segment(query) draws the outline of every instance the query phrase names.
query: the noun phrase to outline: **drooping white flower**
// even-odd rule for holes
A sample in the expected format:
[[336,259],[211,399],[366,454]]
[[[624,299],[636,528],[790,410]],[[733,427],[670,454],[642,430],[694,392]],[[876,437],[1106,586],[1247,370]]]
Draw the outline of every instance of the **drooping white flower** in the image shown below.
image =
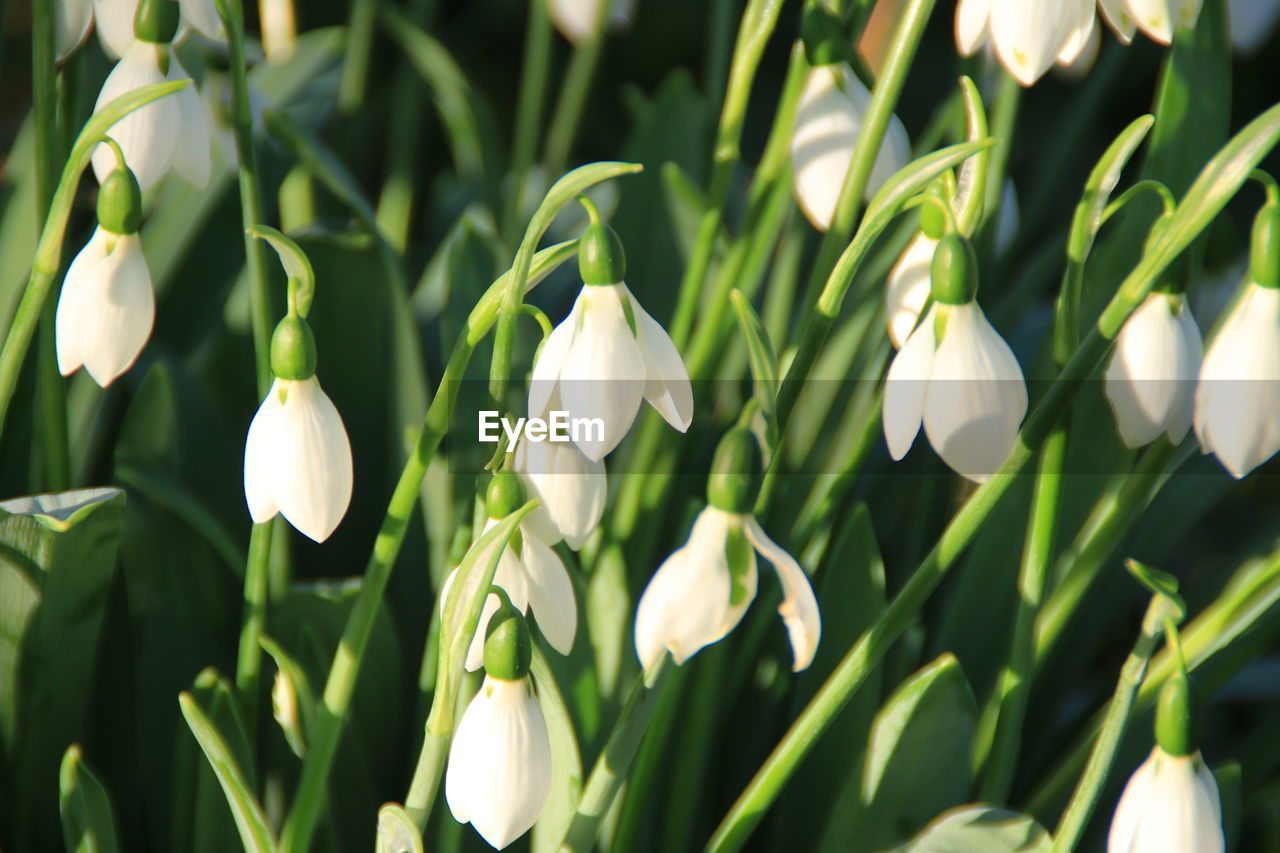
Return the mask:
[[531,498],[539,498],[540,504],[526,519],[537,538],[550,545],[563,539],[574,549],[579,549],[600,522],[607,498],[607,480],[604,462],[590,460],[573,443],[544,441],[534,442],[522,438],[515,452],[514,465]]
[[1218,788],[1213,775],[1198,753],[1184,757],[1174,757],[1156,745],[1150,756],[1131,777],[1119,802],[1112,822],[1107,847],[1108,853],[1222,853],[1225,846]]
[[[210,172],[210,129],[204,106],[193,84],[162,97],[131,112],[111,127],[109,133],[118,143],[144,192],[155,185],[172,167],[197,188],[207,185]],[[96,111],[124,94],[156,83],[191,79],[167,45],[138,40],[133,43],[106,79],[95,106]],[[100,183],[115,166],[114,154],[104,143],[94,150],[92,165]]]
[[[100,40],[106,53],[113,58],[124,57],[135,41],[134,22],[140,0],[91,0]],[[225,43],[225,31],[213,0],[176,0],[180,5],[181,22],[175,42],[179,42],[192,30],[199,32],[204,38],[216,43]]]
[[1088,45],[1096,23],[1094,0],[959,0],[956,16],[956,41],[961,54],[969,56],[990,42],[996,56],[1009,73],[1024,86],[1031,86],[1056,63],[1069,67]]
[[800,672],[811,664],[821,636],[821,622],[817,602],[807,577],[796,560],[768,537],[753,515],[733,513],[708,505],[697,517],[687,543],[668,557],[652,577],[641,599],[636,616],[635,643],[642,665],[649,671],[667,650],[679,666],[704,647],[722,639],[736,626],[755,596],[757,588],[757,552],[772,564],[782,585],[783,600],[778,609],[787,629],[793,652],[793,669]]
[[[572,581],[561,559],[538,535],[537,531],[527,519],[519,525],[519,534],[503,549],[492,583],[504,591],[515,608],[525,614],[532,612],[545,638],[561,654],[570,654],[577,628],[577,605]],[[465,664],[468,671],[477,671],[483,666],[485,639],[489,622],[500,606],[499,597],[489,594],[486,599]],[[447,577],[441,590],[440,605],[442,612],[457,575],[456,567]],[[491,517],[481,532],[481,536],[499,522]]]
[[986,318],[976,301],[958,305],[935,303],[891,363],[884,392],[883,423],[891,458],[899,461],[909,451],[922,424],[933,448],[952,470],[976,482],[983,482],[999,469],[1011,451],[1029,402],[1024,377],[1013,352]]
[[1118,37],[1127,43],[1132,38],[1135,26],[1156,42],[1167,45],[1171,43],[1176,27],[1195,27],[1204,0],[1100,0],[1104,15],[1116,31]]
[[1230,33],[1234,48],[1241,53],[1247,55],[1256,54],[1273,32],[1280,17],[1280,0],[1228,0]]
[[460,823],[470,823],[494,849],[503,849],[527,831],[538,819],[550,790],[552,756],[546,722],[527,676],[511,682],[488,675],[460,719],[450,750],[445,777],[445,796],[454,819]]
[[244,487],[250,513],[255,523],[264,523],[279,513],[303,534],[320,543],[326,540],[336,528],[349,506],[353,484],[353,462],[349,439],[339,412],[314,376],[295,380],[276,378],[251,423],[246,442],[244,469]]
[[151,279],[138,234],[116,234],[100,226],[68,268],[57,307],[55,324],[57,357],[60,373],[69,375],[82,366],[100,386],[105,387],[129,369],[142,351],[154,326],[155,302]]
[[602,21],[605,0],[547,0],[548,10],[553,24],[566,39],[576,45],[587,41],[597,35],[603,22],[609,30],[621,29],[630,23],[634,13],[636,0],[611,0],[608,11],[608,22]]
[[554,393],[571,419],[596,419],[603,429],[583,429],[574,441],[588,459],[597,462],[617,447],[630,428],[644,399],[648,401],[670,425],[683,432],[689,428],[693,412],[692,390],[684,363],[666,331],[647,313],[624,284],[585,284],[571,311],[545,341],[533,367],[527,411],[546,412]]
[[[871,94],[846,63],[814,67],[810,70],[800,98],[791,143],[794,189],[799,206],[816,229],[826,231],[833,221],[838,200],[871,99]],[[871,199],[887,180],[910,161],[910,141],[900,119],[892,116],[866,186],[865,199]]]
[[63,59],[83,43],[93,22],[93,0],[59,0],[53,4],[56,12],[56,48],[59,59]]
[[1191,427],[1194,404],[1194,384],[1200,372],[1203,344],[1199,329],[1183,295],[1152,292],[1128,320],[1117,337],[1115,348],[1105,373],[1105,392],[1116,418],[1118,431],[1126,446],[1133,448],[1144,446],[1164,433],[1173,444],[1180,443]]
[[1205,355],[1196,392],[1194,427],[1204,452],[1213,452],[1234,477],[1242,478],[1280,450],[1280,289],[1250,283],[1216,336]]

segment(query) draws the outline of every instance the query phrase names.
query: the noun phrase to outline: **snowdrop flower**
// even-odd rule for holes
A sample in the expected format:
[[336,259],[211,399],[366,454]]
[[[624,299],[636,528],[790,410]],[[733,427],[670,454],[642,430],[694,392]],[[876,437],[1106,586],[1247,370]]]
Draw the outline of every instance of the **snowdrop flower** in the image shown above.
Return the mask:
[[966,240],[953,233],[939,243],[931,270],[934,305],[900,350],[890,366],[885,388],[882,422],[891,457],[899,461],[910,449],[922,425],[937,454],[956,472],[975,482],[983,482],[999,469],[1011,451],[1028,404],[1025,380],[1016,358],[974,300],[976,288],[975,262]]
[[1179,444],[1190,429],[1194,402],[1194,382],[1200,371],[1203,344],[1200,331],[1183,294],[1155,292],[1150,294],[1124,325],[1116,339],[1116,345],[1105,373],[1105,393],[1116,417],[1118,432],[1128,448],[1136,448],[1149,444],[1164,432],[1172,444]]
[[[172,168],[198,188],[207,185],[210,175],[210,133],[208,116],[193,84],[135,110],[113,125],[110,132],[119,144],[143,191],[150,189]],[[157,10],[147,23],[140,15],[138,34],[106,79],[95,105],[95,110],[132,91],[157,83],[191,79],[174,54],[170,45],[177,23],[173,0],[144,0],[147,9]],[[92,156],[92,165],[100,183],[113,166],[113,154],[105,145],[99,145]]]
[[469,823],[494,849],[503,849],[526,832],[538,820],[550,790],[552,757],[547,726],[528,674],[532,647],[527,627],[516,609],[505,602],[484,647],[486,676],[481,687],[466,708],[455,731],[445,774],[445,796],[453,817],[460,823]]
[[140,190],[132,174],[122,163],[108,175],[98,194],[98,228],[68,268],[57,307],[55,321],[56,349],[59,371],[66,377],[83,366],[98,385],[105,388],[132,366],[149,338],[154,323],[155,303],[152,283],[138,233],[142,211]]
[[[565,38],[575,45],[579,45],[590,40],[598,35],[602,23],[607,23],[608,29],[614,30],[623,28],[629,24],[634,14],[635,0],[547,0],[548,10],[553,24]],[[605,2],[609,2],[608,22],[602,21]]]
[[624,284],[625,262],[621,242],[611,228],[599,221],[594,205],[582,198],[593,219],[580,240],[579,264],[584,286],[567,318],[547,337],[533,365],[528,412],[547,412],[554,395],[571,419],[591,419],[598,428],[580,430],[575,442],[588,459],[596,463],[617,447],[630,428],[645,399],[674,427],[684,433],[692,422],[693,396],[686,368],[667,332],[645,311]]
[[[92,0],[93,11],[97,24],[99,39],[106,53],[113,58],[123,58],[135,41],[135,19],[141,0]],[[181,41],[189,31],[193,29],[212,42],[221,43],[225,41],[225,31],[213,0],[157,0],[173,8],[179,13],[179,21],[174,40]]]
[[972,55],[989,42],[1002,65],[1023,86],[1031,86],[1056,63],[1069,66],[1077,60],[1088,45],[1096,25],[1094,0],[959,0],[956,16],[956,39],[959,50],[965,56]]
[[1280,0],[1228,0],[1230,33],[1233,46],[1239,52],[1246,55],[1255,55],[1273,32],[1277,23],[1280,19]]
[[[846,63],[814,67],[810,70],[801,95],[791,142],[795,197],[806,217],[820,231],[828,230],[834,218],[837,204],[872,95]],[[892,116],[866,186],[865,199],[870,200],[889,178],[911,160],[910,143],[905,128],[897,117]]]
[[59,60],[64,59],[85,41],[93,21],[93,0],[59,0],[53,4],[56,12],[56,48]]
[[716,453],[708,486],[708,506],[698,515],[686,544],[668,557],[652,577],[639,603],[635,626],[635,644],[644,670],[651,671],[668,651],[678,666],[702,649],[722,639],[736,627],[757,593],[757,552],[773,565],[783,589],[783,600],[778,609],[789,634],[795,672],[810,666],[821,636],[821,622],[817,602],[805,572],[794,558],[769,538],[752,513],[762,469],[759,450],[753,435],[742,427],[727,433]]
[[309,264],[296,245],[275,230],[256,225],[253,234],[267,238],[282,256],[289,279],[289,313],[279,323],[271,340],[271,367],[275,378],[248,430],[244,463],[244,491],[253,522],[263,524],[281,513],[299,532],[320,543],[333,533],[349,506],[353,484],[353,464],[350,443],[341,416],[316,377],[316,352],[313,334],[304,317],[309,308],[314,279]]
[[[544,636],[556,651],[566,655],[571,651],[577,628],[577,604],[572,582],[560,557],[538,535],[538,531],[527,517],[518,527],[518,534],[503,549],[492,583],[507,595],[511,604],[523,614],[532,611]],[[500,472],[490,483],[486,497],[489,518],[482,530],[481,535],[497,524],[499,520],[523,506],[526,501],[526,493],[519,477],[512,472]],[[491,619],[500,607],[497,595],[490,594],[486,600],[466,662],[467,671],[478,671],[484,660],[485,639]],[[442,612],[457,574],[456,567],[445,580],[440,597]]]
[[607,497],[607,480],[604,462],[590,460],[572,443],[543,441],[534,443],[523,437],[515,452],[514,467],[530,496],[539,500],[540,504],[526,519],[538,539],[550,545],[563,539],[575,550],[581,547],[600,522]]
[[[1195,27],[1204,0],[1098,0],[1103,16],[1121,41],[1127,45],[1139,29],[1156,42],[1167,45],[1172,42],[1176,26]],[[1258,2],[1258,0],[1246,0],[1246,2]]]

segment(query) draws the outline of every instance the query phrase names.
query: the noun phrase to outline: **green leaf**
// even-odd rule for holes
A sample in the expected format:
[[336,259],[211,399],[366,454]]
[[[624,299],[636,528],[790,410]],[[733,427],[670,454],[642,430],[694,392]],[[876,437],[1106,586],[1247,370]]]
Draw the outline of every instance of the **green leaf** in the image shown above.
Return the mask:
[[118,847],[110,799],[106,790],[87,765],[79,745],[73,744],[65,753],[60,767],[59,803],[66,849],[70,853],[115,853]]
[[1015,812],[978,805],[962,807],[940,817],[910,842],[898,848],[896,853],[1049,853],[1053,845],[1049,834],[1031,818]]
[[1240,764],[1234,762],[1211,769],[1218,785],[1224,835],[1228,853],[1234,853],[1238,848],[1243,812],[1243,787],[1242,768]]
[[583,782],[583,774],[580,752],[573,721],[547,660],[540,647],[535,645],[531,673],[537,689],[538,699],[547,725],[552,757],[551,786],[546,802],[531,834],[531,848],[534,853],[554,853],[559,847],[577,809]]
[[970,784],[970,751],[977,718],[976,702],[957,660],[946,653],[905,681],[890,697],[875,718],[868,741],[862,783],[862,797],[865,810],[860,826],[864,849],[876,850],[900,841],[937,814],[964,801]]
[[[778,369],[776,352],[759,317],[750,303],[736,288],[729,293],[747,348],[750,366],[754,382],[755,396],[768,423],[774,426],[774,408],[778,379]],[[768,447],[771,452],[776,440],[770,440]]]
[[697,184],[676,162],[664,162],[660,170],[663,193],[667,211],[672,224],[671,229],[681,256],[686,264],[692,254],[698,231],[698,227],[706,206],[706,197]]
[[222,734],[189,693],[183,692],[179,697],[179,704],[183,715],[217,776],[235,820],[245,850],[251,853],[264,853],[275,850],[275,844],[265,815],[253,794],[252,789]]
[[1154,116],[1146,115],[1135,120],[1116,138],[1098,161],[1087,180],[1082,197],[1075,211],[1068,244],[1068,255],[1073,262],[1083,264],[1088,256],[1101,225],[1103,214],[1120,179],[1122,172],[1155,123]]
[[[991,150],[986,149],[969,159],[962,168],[955,208],[958,227],[962,234],[971,237],[981,220],[985,200],[988,196],[987,187]],[[977,87],[969,77],[963,75],[960,79],[961,92],[965,110],[968,142],[977,142],[989,136],[988,120],[981,95]],[[996,188],[996,192],[1003,192],[1003,188]]]
[[376,853],[423,853],[424,849],[422,838],[417,826],[402,806],[391,802],[382,806],[378,812],[376,843]]

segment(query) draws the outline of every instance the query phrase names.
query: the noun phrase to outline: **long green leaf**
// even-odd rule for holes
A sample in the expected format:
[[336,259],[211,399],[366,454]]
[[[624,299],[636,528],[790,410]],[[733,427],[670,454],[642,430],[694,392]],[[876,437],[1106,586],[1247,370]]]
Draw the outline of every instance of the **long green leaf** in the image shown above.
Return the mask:
[[74,744],[65,752],[60,769],[59,804],[67,853],[115,853],[118,846],[110,799],[106,790],[85,762],[80,746]]

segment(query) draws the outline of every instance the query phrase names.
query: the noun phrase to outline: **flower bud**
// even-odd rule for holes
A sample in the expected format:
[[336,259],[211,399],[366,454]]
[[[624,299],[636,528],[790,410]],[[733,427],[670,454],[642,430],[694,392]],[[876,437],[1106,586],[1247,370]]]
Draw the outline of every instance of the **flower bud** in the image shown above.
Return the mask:
[[140,227],[142,215],[142,203],[140,187],[132,171],[124,165],[111,171],[100,187],[97,205],[97,214],[100,225],[109,232],[120,235],[136,233]]
[[499,610],[490,618],[484,648],[484,665],[487,676],[507,681],[516,681],[525,677],[529,671],[532,653],[531,637],[524,617],[503,594]]
[[134,19],[134,30],[138,40],[159,44],[168,44],[172,42],[178,31],[180,20],[180,6],[176,0],[139,0]]
[[301,380],[310,378],[316,374],[317,356],[314,335],[308,323],[298,315],[290,314],[280,321],[272,336],[270,357],[272,372],[278,379],[293,380]]
[[1169,755],[1180,758],[1189,756],[1196,752],[1193,733],[1194,717],[1194,703],[1189,681],[1185,673],[1179,671],[1172,675],[1162,687],[1157,704],[1155,723],[1155,738],[1161,749]]
[[490,482],[486,494],[486,507],[490,518],[499,519],[506,517],[524,505],[527,499],[525,489],[518,475],[507,470],[495,475]]
[[578,252],[580,274],[585,284],[605,286],[617,284],[624,281],[626,268],[625,255],[621,240],[615,231],[606,224],[597,220],[592,222],[583,233],[579,243]]
[[949,234],[940,240],[936,249],[931,267],[932,295],[937,303],[953,305],[965,305],[974,301],[977,289],[977,262],[970,243],[959,234]]
[[1253,224],[1250,254],[1250,272],[1252,280],[1263,287],[1280,288],[1280,205],[1273,203],[1266,203],[1258,213]]
[[735,427],[722,438],[714,456],[708,481],[707,498],[710,505],[722,511],[737,514],[751,514],[760,489],[763,467],[762,455],[756,437],[745,427]]

